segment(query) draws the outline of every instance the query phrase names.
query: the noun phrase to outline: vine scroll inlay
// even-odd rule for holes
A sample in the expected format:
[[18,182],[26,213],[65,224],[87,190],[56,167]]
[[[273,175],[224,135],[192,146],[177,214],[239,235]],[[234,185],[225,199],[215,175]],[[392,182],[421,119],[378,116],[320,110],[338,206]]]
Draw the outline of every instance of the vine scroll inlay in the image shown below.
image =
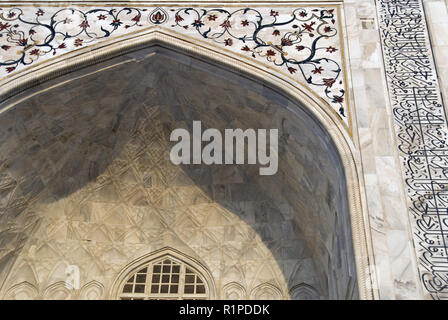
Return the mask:
[[167,28],[200,40],[210,42],[220,48],[259,62],[270,68],[275,68],[286,76],[307,86],[326,102],[330,110],[336,114],[342,126],[351,132],[350,113],[344,72],[338,6],[330,7],[298,7],[264,8],[234,7],[230,8],[218,7],[192,7],[186,8],[160,7],[20,7],[0,8],[0,77],[9,77],[34,64],[99,42],[108,38],[122,36],[128,33],[155,27]]

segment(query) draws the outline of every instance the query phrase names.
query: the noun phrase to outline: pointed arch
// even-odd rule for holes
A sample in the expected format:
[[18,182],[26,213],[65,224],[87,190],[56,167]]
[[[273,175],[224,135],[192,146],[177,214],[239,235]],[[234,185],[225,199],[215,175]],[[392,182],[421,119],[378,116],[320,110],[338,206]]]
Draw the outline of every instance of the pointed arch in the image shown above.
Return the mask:
[[[192,283],[199,283],[205,290],[200,292],[200,298],[214,299],[216,296],[216,292],[213,278],[209,270],[204,264],[193,258],[172,248],[166,247],[138,258],[123,268],[111,286],[110,299],[125,298],[154,298],[161,296],[169,299],[171,294],[171,286],[167,286],[167,292],[162,292],[160,283],[162,283],[161,277],[163,276],[171,276],[169,282],[172,282],[172,274],[175,273],[178,279],[176,283],[175,293],[172,297],[181,297],[184,293],[187,295],[196,293],[193,287],[191,292],[186,291],[189,286],[187,277],[197,278]],[[169,267],[166,275],[164,269],[168,264]],[[158,286],[155,293],[153,290],[155,286]],[[143,281],[138,280],[139,276]],[[158,276],[158,280],[153,279]],[[179,270],[173,271],[174,268]]]
[[263,283],[252,289],[250,296],[251,296],[251,299],[258,300],[267,300],[265,299],[279,300],[283,299],[283,295],[280,289],[272,284],[268,283]]
[[[347,190],[356,267],[360,299],[372,299],[376,294],[372,289],[374,281],[368,272],[369,266],[373,261],[367,211],[365,203],[361,173],[359,162],[360,157],[348,132],[337,122],[337,117],[317,95],[303,85],[284,77],[277,71],[266,67],[255,61],[227,52],[218,49],[211,44],[194,41],[178,34],[158,27],[135,34],[130,34],[117,39],[112,39],[45,62],[7,79],[1,86],[0,93],[0,103],[4,105],[0,114],[36,93],[24,91],[43,82],[121,55],[127,54],[138,60],[138,50],[154,46],[160,46],[175,51],[180,51],[186,55],[195,57],[258,82],[276,92],[281,96],[300,103],[306,112],[312,115],[320,126],[328,133],[337,150],[345,172]],[[287,105],[286,108],[295,113],[295,106]],[[53,85],[58,86],[60,82]]]
[[44,299],[57,300],[67,300],[71,298],[72,292],[67,288],[67,284],[63,281],[58,281],[48,286],[45,290],[43,296]]
[[243,300],[247,299],[247,295],[246,290],[242,285],[236,282],[230,282],[223,287],[222,292],[222,297],[223,299],[236,300]]
[[26,281],[24,281],[10,288],[6,293],[4,299],[7,300],[26,300],[28,299],[33,300],[37,298],[38,296],[38,289],[32,284]]
[[97,281],[93,280],[82,287],[80,291],[80,299],[85,300],[97,300],[102,299],[105,290],[103,285]]
[[12,268],[10,269],[15,271],[8,273],[5,280],[3,284],[6,288],[11,287],[7,291],[7,296],[9,291],[10,292],[20,284],[26,285],[27,284],[37,289],[38,285],[38,275],[35,269],[31,264],[25,261],[19,259],[14,262],[17,266],[17,269]]
[[297,285],[290,289],[290,296],[292,300],[319,300],[320,296],[318,292],[315,288],[308,284],[304,283],[301,283]]

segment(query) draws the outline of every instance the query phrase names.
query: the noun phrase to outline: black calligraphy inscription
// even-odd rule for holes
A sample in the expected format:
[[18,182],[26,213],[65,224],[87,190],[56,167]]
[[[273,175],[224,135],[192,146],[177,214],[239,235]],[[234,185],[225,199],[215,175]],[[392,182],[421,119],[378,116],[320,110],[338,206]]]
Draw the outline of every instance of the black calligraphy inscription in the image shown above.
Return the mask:
[[424,287],[433,299],[448,299],[448,152],[447,139],[448,135],[447,118],[442,102],[421,0],[377,0],[377,5],[388,89],[392,105],[399,150],[402,162],[410,213],[412,219],[415,245],[419,262],[419,272]]

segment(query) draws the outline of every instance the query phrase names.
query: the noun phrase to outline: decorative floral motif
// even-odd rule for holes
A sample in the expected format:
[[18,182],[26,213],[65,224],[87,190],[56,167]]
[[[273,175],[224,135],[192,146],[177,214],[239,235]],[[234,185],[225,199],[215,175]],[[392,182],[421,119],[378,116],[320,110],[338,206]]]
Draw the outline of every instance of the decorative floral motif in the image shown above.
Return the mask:
[[165,23],[168,19],[169,16],[167,12],[164,10],[160,8],[156,8],[150,13],[148,17],[150,22],[154,24],[161,24]]
[[[139,24],[142,13],[145,9],[130,8],[112,9],[95,9],[84,11],[73,8],[67,8],[59,9],[47,17],[45,10],[39,9],[35,12],[35,17],[30,19],[26,16],[23,9],[17,8],[0,11],[0,42],[4,51],[8,51],[7,55],[1,53],[0,66],[4,66],[9,73],[24,65],[30,65],[40,57],[49,54],[56,55],[60,51],[67,48],[67,43],[71,41],[74,47],[81,47],[98,39],[110,37],[119,27],[129,28],[143,25]],[[12,47],[20,47],[16,50],[7,50]]]
[[23,66],[31,65],[34,61],[45,59],[96,43],[104,39],[154,25],[161,25],[199,39],[211,41],[222,47],[282,70],[297,81],[304,83],[312,89],[339,115],[341,122],[346,128],[350,128],[347,108],[345,82],[343,81],[342,56],[335,8],[235,8],[231,9],[219,8],[134,8],[129,7],[115,8],[0,8],[0,73],[5,75],[20,71]]
[[239,45],[242,51],[254,58],[260,57],[265,59],[276,66],[285,68],[292,75],[299,70],[305,81],[312,87],[322,87],[326,100],[333,104],[342,118],[346,117],[344,105],[345,91],[342,81],[342,69],[336,57],[330,55],[339,50],[331,45],[325,45],[325,41],[337,35],[335,9],[318,9],[300,8],[292,10],[288,17],[280,16],[278,11],[270,10],[269,15],[264,14],[257,9],[245,8],[230,11],[223,9],[206,9],[184,8],[175,11],[175,26],[186,28],[192,26],[204,39],[210,39],[225,46]]

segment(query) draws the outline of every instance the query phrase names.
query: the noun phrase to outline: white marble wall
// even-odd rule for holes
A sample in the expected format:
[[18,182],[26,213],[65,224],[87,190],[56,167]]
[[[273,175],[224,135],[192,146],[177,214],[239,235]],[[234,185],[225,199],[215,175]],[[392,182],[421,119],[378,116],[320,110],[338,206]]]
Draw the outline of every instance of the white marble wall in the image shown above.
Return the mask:
[[351,82],[356,114],[357,137],[361,154],[363,174],[365,185],[370,222],[373,249],[375,258],[374,265],[374,273],[377,279],[378,299],[417,299],[421,298],[411,232],[397,148],[396,137],[392,124],[391,109],[388,100],[384,75],[380,39],[376,19],[375,5],[373,0],[345,0],[344,5],[346,28],[345,40],[348,45],[348,57],[351,76]]

